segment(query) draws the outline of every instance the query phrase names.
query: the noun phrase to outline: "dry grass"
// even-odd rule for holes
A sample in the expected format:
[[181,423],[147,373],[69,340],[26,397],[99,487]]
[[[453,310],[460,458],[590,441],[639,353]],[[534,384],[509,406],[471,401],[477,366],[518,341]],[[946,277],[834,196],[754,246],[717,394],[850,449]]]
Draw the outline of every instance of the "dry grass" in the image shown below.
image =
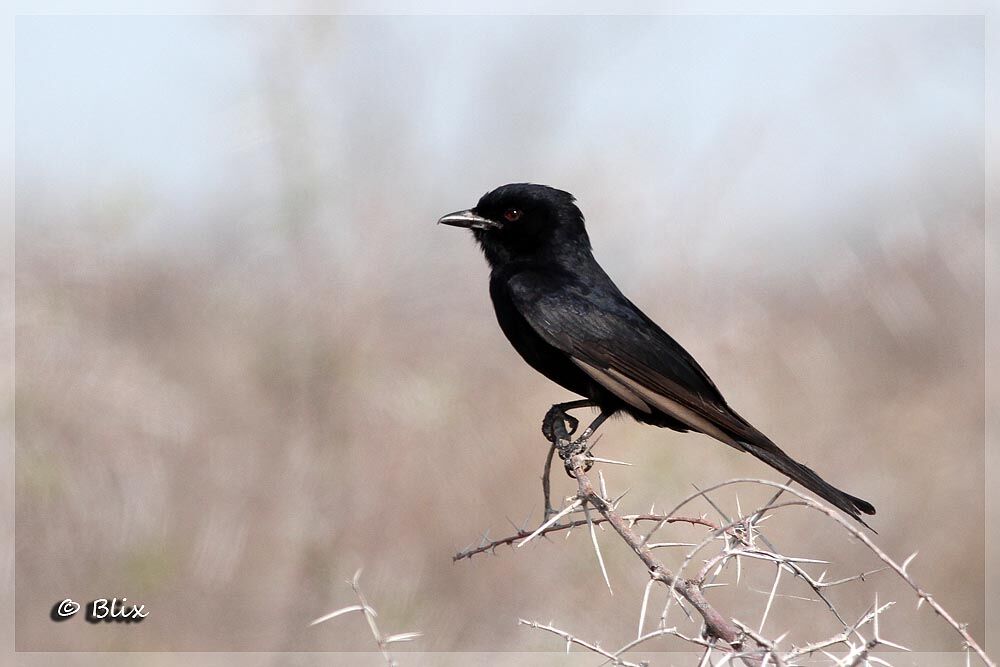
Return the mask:
[[[65,595],[98,597],[122,589],[160,617],[108,647],[85,627],[54,635],[30,613],[19,616],[18,646],[121,648],[366,648],[363,639],[328,625],[319,633],[305,625],[332,604],[340,582],[363,564],[393,626],[420,626],[426,649],[494,649],[545,645],[518,632],[513,620],[589,605],[606,611],[617,604],[598,588],[573,586],[574,572],[591,568],[590,556],[532,545],[525,553],[468,568],[449,559],[478,529],[541,514],[538,473],[546,450],[536,424],[549,404],[568,396],[522,365],[499,335],[486,302],[483,270],[465,239],[440,241],[449,248],[427,256],[424,273],[392,263],[350,270],[323,262],[323,246],[285,248],[262,261],[251,234],[222,248],[146,249],[46,238],[40,229],[20,229],[17,297],[18,585],[40,609]],[[967,253],[975,238],[948,231],[917,256],[873,256],[831,292],[809,283],[746,287],[756,298],[738,301],[720,278],[687,301],[682,290],[637,295],[705,364],[735,405],[792,452],[846,489],[872,500],[880,511],[874,523],[890,553],[923,553],[921,580],[978,633],[982,633],[982,335],[979,290],[949,269],[947,253]],[[600,453],[637,464],[615,475],[636,496],[665,508],[691,489],[737,475],[763,473],[761,466],[706,439],[617,422],[607,425]],[[926,316],[903,333],[893,333],[872,294],[904,280],[920,293]],[[584,636],[623,636],[633,621],[589,613],[579,619],[560,617]],[[813,554],[840,547],[808,522],[791,522],[784,537]],[[903,644],[937,648],[951,639],[919,623],[895,631]],[[627,555],[608,549],[608,567],[616,570]],[[669,274],[645,282],[671,286]],[[712,319],[704,304],[722,304]],[[559,474],[556,495],[569,492]],[[848,560],[843,571],[864,569]],[[776,627],[795,621],[775,616]]]

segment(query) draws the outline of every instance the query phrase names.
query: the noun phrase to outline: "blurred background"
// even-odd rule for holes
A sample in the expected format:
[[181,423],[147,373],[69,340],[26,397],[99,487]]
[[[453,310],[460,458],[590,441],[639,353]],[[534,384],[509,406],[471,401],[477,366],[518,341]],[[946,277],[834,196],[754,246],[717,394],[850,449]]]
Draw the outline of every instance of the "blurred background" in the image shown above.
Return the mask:
[[[984,220],[984,46],[982,17],[19,17],[16,26],[16,526],[17,648],[21,650],[372,650],[359,615],[308,628],[309,620],[355,601],[346,579],[363,566],[362,584],[387,632],[424,631],[407,649],[429,651],[558,650],[559,639],[516,626],[517,617],[547,621],[606,646],[633,638],[646,574],[611,532],[600,534],[616,595],[607,595],[586,532],[453,564],[455,551],[541,514],[540,472],[546,449],[537,425],[550,404],[573,397],[526,366],[501,336],[488,300],[486,265],[467,233],[433,224],[445,212],[472,206],[484,191],[511,181],[541,182],[574,192],[586,216],[596,255],[620,287],[697,357],[736,409],[825,478],[877,505],[877,541],[898,560],[919,549],[913,576],[977,636],[983,636]],[[622,510],[667,509],[693,490],[737,476],[779,478],[764,466],[709,439],[617,421],[605,426],[600,454],[636,464],[604,471],[612,493],[631,489]],[[887,637],[918,650],[959,650],[957,636],[888,575],[833,592],[845,616],[857,619],[875,599],[900,601],[882,620]],[[768,533],[786,553],[830,560],[830,577],[875,568],[872,556],[819,516],[791,511],[772,518]],[[152,616],[138,626],[50,622],[53,602],[111,596],[144,603]],[[766,628],[801,643],[839,630],[824,605],[789,597],[776,603]],[[720,608],[759,619],[774,571],[763,567],[740,586],[710,592]],[[672,526],[663,540],[701,539],[702,531]],[[738,500],[744,509],[770,494],[744,486]],[[737,489],[720,492],[718,502],[735,512]],[[559,497],[574,490],[561,471],[554,479]],[[666,639],[650,649],[682,648]]]

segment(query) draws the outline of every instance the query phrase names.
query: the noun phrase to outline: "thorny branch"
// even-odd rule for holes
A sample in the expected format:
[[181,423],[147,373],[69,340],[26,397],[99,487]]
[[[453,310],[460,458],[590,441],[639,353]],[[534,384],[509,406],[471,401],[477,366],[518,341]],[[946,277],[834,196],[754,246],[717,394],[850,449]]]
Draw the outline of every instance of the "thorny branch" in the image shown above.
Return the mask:
[[627,661],[621,659],[614,653],[601,648],[598,644],[588,642],[550,625],[543,624],[533,621],[528,621],[524,619],[518,619],[518,624],[527,626],[536,629],[547,631],[560,637],[566,642],[567,652],[571,644],[576,644],[592,652],[603,656],[611,660],[613,664],[625,667],[640,667],[639,664]]
[[384,659],[389,667],[397,667],[397,664],[388,650],[389,645],[399,642],[411,641],[422,636],[422,632],[409,632],[385,635],[381,632],[376,622],[377,612],[370,606],[366,597],[360,587],[360,577],[362,570],[358,569],[349,583],[359,601],[359,604],[347,606],[313,620],[309,625],[313,626],[351,612],[359,611],[363,613],[373,637]]
[[652,578],[670,587],[682,596],[697,610],[704,620],[707,632],[712,636],[736,648],[741,642],[741,634],[738,628],[708,603],[697,585],[685,579],[676,577],[641,539],[623,517],[617,513],[605,499],[595,492],[592,483],[584,469],[584,457],[578,454],[574,454],[565,459],[567,466],[576,478],[578,485],[577,497],[595,508],[609,523],[645,564]]
[[[894,571],[918,596],[918,608],[925,602],[961,636],[966,647],[976,653],[984,663],[990,667],[996,667],[996,663],[990,658],[969,633],[967,625],[958,622],[929,594],[917,584],[906,569],[916,556],[916,551],[900,564],[894,560],[872,541],[867,534],[849,522],[840,514],[794,488],[768,480],[752,478],[741,478],[724,482],[699,492],[699,496],[710,491],[737,483],[753,483],[772,487],[797,496],[800,500],[777,505],[772,502],[751,514],[759,516],[767,511],[784,506],[804,506],[823,514],[836,522],[855,538],[861,542],[880,560],[890,569]],[[694,554],[710,542],[706,540],[688,555],[685,564],[690,561]],[[836,582],[826,582],[826,586],[864,577],[868,573]],[[812,582],[818,586],[823,582]]]
[[[472,545],[453,555],[453,561],[457,561],[487,552],[494,553],[497,548],[503,546],[509,546],[532,535],[534,531],[529,531],[523,526],[512,525],[516,532],[510,535],[500,538],[491,540],[485,534],[480,540],[478,544]],[[704,517],[682,516],[669,516],[662,514],[631,514],[620,517],[631,526],[640,522],[653,522],[665,524],[676,523],[686,523],[694,525],[701,525],[711,529],[717,528],[716,524]],[[586,518],[565,523],[555,523],[540,531],[537,536],[544,536],[553,533],[570,530],[587,525]],[[593,524],[598,525],[608,523],[609,519],[603,517],[593,518]],[[652,548],[665,545],[652,543],[648,546]]]
[[[968,632],[967,627],[959,623],[913,580],[907,569],[916,554],[897,564],[870,537],[831,509],[787,485],[760,479],[735,479],[694,493],[669,513],[620,515],[617,510],[621,498],[609,499],[602,474],[598,491],[586,472],[595,460],[579,442],[558,441],[551,451],[557,451],[578,486],[577,493],[559,513],[547,506],[545,522],[533,531],[515,526],[515,534],[491,541],[485,534],[479,544],[455,555],[456,561],[506,545],[520,546],[539,536],[590,524],[592,540],[594,525],[608,522],[644,563],[651,577],[643,598],[637,638],[613,652],[553,626],[521,619],[519,623],[558,635],[566,641],[567,652],[572,644],[603,656],[613,665],[636,665],[624,658],[625,653],[656,637],[672,636],[705,649],[698,666],[732,664],[736,659],[755,666],[790,667],[819,651],[826,655],[836,667],[888,663],[870,654],[876,647],[905,648],[880,636],[878,617],[894,603],[875,604],[853,624],[847,624],[824,594],[825,589],[856,581],[885,570],[895,571],[918,595],[918,608],[925,602],[962,637],[967,654],[975,653],[987,667],[997,667]],[[886,567],[835,580],[809,574],[803,566],[827,563],[819,559],[785,556],[759,532],[758,524],[771,516],[768,512],[795,506],[810,508],[837,522],[884,563]],[[804,581],[827,606],[843,626],[843,630],[828,638],[797,647],[779,648],[786,635],[771,640],[763,632],[783,570]],[[723,615],[704,598],[703,590],[715,585],[714,581],[730,561],[735,561],[738,584],[742,559],[774,563],[775,576],[762,617],[755,627]],[[731,520],[707,494],[711,491],[737,483],[754,483],[778,489],[764,506]],[[663,526],[677,521],[708,527],[711,533],[699,544],[651,542],[652,535]],[[667,612],[674,601],[686,613],[682,600],[687,602],[703,619],[702,636],[685,636],[674,627],[666,627]],[[644,633],[650,589],[656,582],[666,585],[669,594],[658,629]],[[725,523],[717,524],[704,517],[679,517],[676,513],[695,498],[704,498],[719,512]],[[669,570],[652,550],[665,546],[693,546],[676,572]],[[705,560],[694,579],[681,575],[704,546],[721,539],[725,545],[720,553]],[[589,506],[601,515],[559,523],[564,516],[585,512]],[[642,537],[634,529],[641,522],[656,524]],[[827,652],[837,646],[846,647],[847,653],[839,657]],[[604,577],[608,577],[595,539],[595,547]],[[782,493],[791,493],[796,499],[777,502]],[[861,634],[866,626],[874,630],[870,639]],[[711,656],[718,651],[719,659],[714,663]]]

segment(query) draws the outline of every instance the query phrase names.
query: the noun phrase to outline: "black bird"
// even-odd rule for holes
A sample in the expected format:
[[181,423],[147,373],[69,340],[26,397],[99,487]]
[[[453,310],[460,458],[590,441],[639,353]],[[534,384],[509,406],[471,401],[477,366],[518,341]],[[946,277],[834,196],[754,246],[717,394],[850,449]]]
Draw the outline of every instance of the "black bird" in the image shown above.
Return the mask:
[[490,293],[501,330],[525,361],[548,378],[586,399],[553,405],[542,430],[551,440],[553,418],[568,419],[574,432],[577,422],[564,411],[584,407],[599,407],[600,413],[580,440],[588,438],[612,414],[624,412],[644,423],[675,430],[702,432],[740,451],[748,452],[863,523],[860,514],[875,514],[873,505],[832,486],[807,467],[795,461],[729,406],[711,379],[688,352],[624,296],[594,258],[582,214],[570,193],[542,185],[521,183],[504,185],[484,195],[473,209],[447,214],[438,223],[471,229],[490,266]]

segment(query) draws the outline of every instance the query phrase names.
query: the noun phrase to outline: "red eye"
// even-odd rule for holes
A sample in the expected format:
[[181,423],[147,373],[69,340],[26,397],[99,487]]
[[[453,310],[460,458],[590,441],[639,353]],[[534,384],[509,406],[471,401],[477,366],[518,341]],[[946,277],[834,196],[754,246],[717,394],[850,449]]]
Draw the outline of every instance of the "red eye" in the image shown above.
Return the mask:
[[514,222],[520,219],[522,215],[522,211],[518,209],[514,208],[510,208],[505,211],[503,215],[506,220],[510,222]]

